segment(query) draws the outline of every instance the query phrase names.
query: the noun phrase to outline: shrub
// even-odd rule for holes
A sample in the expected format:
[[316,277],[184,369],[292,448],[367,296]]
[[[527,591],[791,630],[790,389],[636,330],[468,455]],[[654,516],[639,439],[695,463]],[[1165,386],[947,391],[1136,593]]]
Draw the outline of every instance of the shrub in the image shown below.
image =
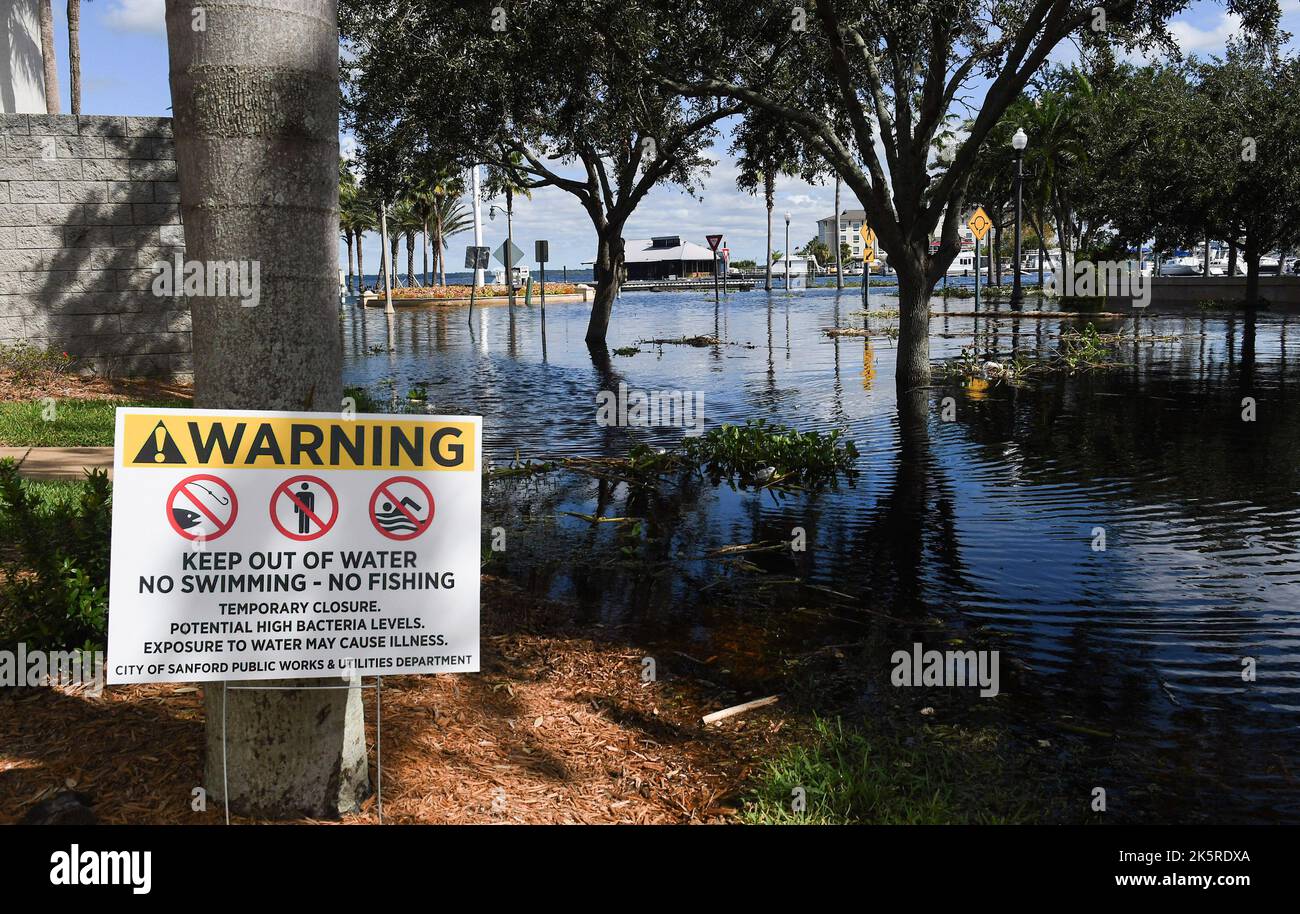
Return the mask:
[[66,649],[77,647],[91,649],[102,646],[106,637],[111,518],[111,486],[104,471],[94,471],[76,486],[75,497],[50,497],[52,490],[22,481],[13,460],[0,461],[0,536],[4,545],[0,576],[0,643],[24,642],[32,647]]
[[851,478],[855,475],[853,466],[859,454],[852,441],[841,441],[841,431],[833,430],[824,435],[816,431],[806,432],[779,425],[768,425],[764,419],[749,419],[744,426],[725,424],[698,437],[686,437],[682,443],[687,457],[703,467],[715,480],[739,478],[742,482],[755,481],[764,484],[783,482],[819,484],[833,480],[839,472]]

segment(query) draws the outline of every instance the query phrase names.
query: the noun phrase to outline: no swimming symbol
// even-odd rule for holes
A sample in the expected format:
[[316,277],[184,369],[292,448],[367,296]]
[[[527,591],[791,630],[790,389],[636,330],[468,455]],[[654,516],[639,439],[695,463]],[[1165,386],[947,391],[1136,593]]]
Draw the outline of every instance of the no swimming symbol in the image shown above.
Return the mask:
[[370,500],[369,515],[372,523],[377,531],[387,538],[402,541],[414,539],[428,529],[434,516],[434,500],[429,489],[417,479],[409,476],[397,476],[386,480],[376,488]]

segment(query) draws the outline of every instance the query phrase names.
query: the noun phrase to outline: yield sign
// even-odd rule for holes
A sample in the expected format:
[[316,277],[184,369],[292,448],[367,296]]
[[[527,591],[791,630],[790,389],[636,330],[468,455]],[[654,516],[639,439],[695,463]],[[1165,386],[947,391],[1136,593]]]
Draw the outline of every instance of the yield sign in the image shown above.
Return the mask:
[[[504,265],[511,267],[519,265],[523,261],[524,253],[518,246],[507,240],[501,244],[494,253],[496,260]],[[506,259],[507,245],[510,249],[511,258],[508,264]]]
[[706,240],[711,250],[716,253],[723,238],[723,235],[719,234],[715,234],[711,235],[707,235]]
[[967,226],[977,240],[982,240],[986,235],[992,226],[992,222],[982,207],[978,207],[974,214],[967,220]]

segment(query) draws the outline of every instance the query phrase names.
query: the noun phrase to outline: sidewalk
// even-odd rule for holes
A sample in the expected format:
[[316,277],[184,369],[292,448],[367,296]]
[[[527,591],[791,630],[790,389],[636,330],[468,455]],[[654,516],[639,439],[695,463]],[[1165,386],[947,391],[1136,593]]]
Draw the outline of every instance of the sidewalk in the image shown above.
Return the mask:
[[0,460],[12,457],[19,465],[19,474],[25,478],[47,480],[70,479],[80,479],[91,469],[105,469],[112,476],[114,449],[110,447],[77,447],[67,448],[45,447],[0,447]]

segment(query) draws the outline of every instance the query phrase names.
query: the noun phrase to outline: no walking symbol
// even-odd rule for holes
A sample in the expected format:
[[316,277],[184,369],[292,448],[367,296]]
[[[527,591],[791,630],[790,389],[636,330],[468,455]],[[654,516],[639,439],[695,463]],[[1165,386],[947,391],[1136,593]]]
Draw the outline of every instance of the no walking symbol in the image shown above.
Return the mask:
[[297,541],[307,541],[319,538],[331,529],[339,515],[339,503],[336,493],[330,485],[318,477],[309,475],[298,475],[285,480],[275,490],[271,498],[270,511],[272,523],[284,536]]
[[219,477],[209,474],[196,474],[183,479],[173,487],[168,497],[166,507],[168,521],[175,532],[192,541],[212,541],[228,531],[235,522],[238,509],[238,502],[233,488]]
[[396,476],[385,481],[376,488],[370,499],[369,514],[372,523],[378,532],[388,538],[401,541],[414,539],[428,529],[434,516],[434,499],[429,489],[419,480],[409,476]]

